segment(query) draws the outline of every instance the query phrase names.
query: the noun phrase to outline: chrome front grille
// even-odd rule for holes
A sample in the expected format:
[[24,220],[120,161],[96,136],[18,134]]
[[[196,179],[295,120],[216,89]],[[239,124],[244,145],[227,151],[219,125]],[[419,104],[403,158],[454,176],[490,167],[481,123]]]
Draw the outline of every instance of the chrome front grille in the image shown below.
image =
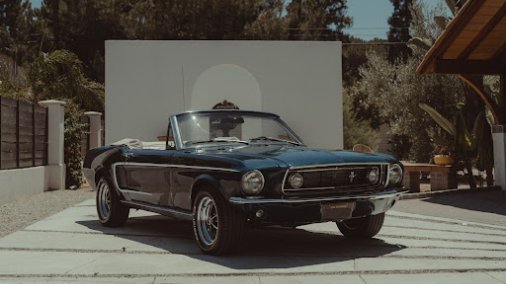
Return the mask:
[[[365,191],[372,190],[384,187],[386,181],[388,168],[386,164],[370,164],[366,165],[345,165],[341,166],[304,168],[289,169],[285,175],[282,186],[283,192],[287,194],[296,194],[306,192],[348,192]],[[302,187],[298,188],[292,188],[288,180],[290,175],[295,173],[301,174],[304,180]],[[368,178],[369,172],[375,169],[378,169],[379,177],[377,183],[371,183]]]

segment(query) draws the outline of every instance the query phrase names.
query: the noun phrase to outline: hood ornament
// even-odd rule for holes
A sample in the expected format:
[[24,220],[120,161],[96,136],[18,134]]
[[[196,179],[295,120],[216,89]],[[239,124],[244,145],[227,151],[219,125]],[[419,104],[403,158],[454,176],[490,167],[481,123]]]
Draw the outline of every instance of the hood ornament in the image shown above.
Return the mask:
[[350,183],[354,183],[353,182],[356,176],[354,172],[355,171],[351,171],[351,172],[348,178],[349,178]]

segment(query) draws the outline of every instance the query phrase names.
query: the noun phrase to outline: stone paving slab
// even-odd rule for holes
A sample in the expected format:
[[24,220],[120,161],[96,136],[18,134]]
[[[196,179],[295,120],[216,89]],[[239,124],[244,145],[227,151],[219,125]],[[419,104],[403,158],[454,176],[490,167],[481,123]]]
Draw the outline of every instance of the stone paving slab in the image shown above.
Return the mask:
[[409,222],[404,222],[407,224],[399,224],[399,217],[390,215],[388,215],[389,217],[385,219],[383,230],[394,227],[403,228],[413,228],[423,230],[436,230],[446,232],[460,232],[467,233],[490,234],[506,234],[505,230],[501,228],[491,228],[479,226],[471,226],[461,224],[452,224],[436,222],[435,221],[429,222],[431,220],[421,220],[409,219]]
[[[149,245],[146,241],[146,236],[131,236],[127,238],[118,236],[101,234],[93,236],[93,242],[89,242],[90,236],[86,234],[73,234],[54,232],[20,231],[3,238],[0,243],[0,251],[10,250],[27,251],[54,251],[58,252],[95,253],[104,252],[117,253],[121,252],[129,254],[201,254],[191,238],[184,239],[161,237],[149,237]],[[387,242],[404,248],[388,255],[392,256],[407,256],[414,255],[421,256],[425,255],[447,257],[455,256],[464,257],[485,258],[489,257],[506,259],[506,247],[499,245],[486,246],[480,250],[476,247],[465,247],[466,243],[454,250],[445,243],[441,244],[426,240],[424,248],[415,248],[403,239]],[[327,244],[335,246],[319,254],[328,256],[335,255],[357,255],[355,247],[347,247],[345,240],[336,240]],[[256,255],[285,255],[289,247],[275,251],[256,250]],[[299,255],[306,255],[309,253],[300,251]],[[377,247],[370,245],[370,249],[377,249]],[[252,255],[251,251],[246,251],[248,255]],[[296,254],[292,250],[291,254]]]
[[236,255],[220,257],[202,255],[194,243],[191,224],[142,211],[131,210],[131,218],[123,228],[105,228],[99,225],[95,213],[94,200],[89,200],[40,221],[20,231],[0,239],[0,283],[239,283],[346,283],[426,283],[429,278],[431,283],[506,283],[506,227],[392,211],[387,216],[385,226],[376,239],[359,241],[346,239],[338,231],[334,223],[314,224],[293,229],[275,228],[247,230],[243,249]]
[[403,283],[416,284],[439,283],[447,283],[470,284],[475,284],[479,283],[484,284],[498,284],[505,283],[492,277],[486,273],[441,273],[439,274],[413,274],[391,275],[365,275],[361,276],[366,284],[382,284]]
[[[423,219],[421,220],[430,221],[441,222],[449,224],[462,225],[466,227],[469,226],[477,226],[481,228],[490,229],[497,229],[506,232],[506,226],[499,225],[493,224],[488,224],[464,220],[456,218],[454,219],[434,216],[417,214],[405,212],[397,211],[395,209],[388,211],[388,215],[400,218],[406,218],[412,220]],[[450,211],[455,208],[449,208]],[[485,212],[481,212],[481,213],[486,215]],[[506,222],[506,218],[504,218]]]
[[248,276],[242,277],[165,277],[113,278],[62,278],[3,278],[4,283],[20,284],[27,283],[74,283],[87,284],[91,283],[112,284],[124,283],[127,284],[166,284],[170,283],[189,284],[234,284],[238,283],[245,284],[292,284],[307,283],[330,284],[340,283],[351,284],[386,284],[403,283],[418,284],[435,283],[484,284],[505,284],[502,280],[506,278],[506,273],[479,273],[447,273],[425,274],[387,274],[365,275],[327,275],[305,276],[266,276],[252,277]]

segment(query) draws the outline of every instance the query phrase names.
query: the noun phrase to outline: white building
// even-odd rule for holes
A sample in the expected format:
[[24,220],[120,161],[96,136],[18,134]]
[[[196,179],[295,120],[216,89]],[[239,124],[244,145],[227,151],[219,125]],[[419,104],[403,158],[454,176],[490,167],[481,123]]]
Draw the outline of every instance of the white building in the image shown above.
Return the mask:
[[277,113],[298,133],[307,145],[317,147],[334,149],[343,147],[341,42],[260,41],[114,41],[106,41],[106,101],[105,106],[106,144],[127,137],[150,141],[156,140],[158,136],[165,135],[168,115],[184,111],[211,109],[214,105],[225,100],[232,102],[242,110],[256,110]]

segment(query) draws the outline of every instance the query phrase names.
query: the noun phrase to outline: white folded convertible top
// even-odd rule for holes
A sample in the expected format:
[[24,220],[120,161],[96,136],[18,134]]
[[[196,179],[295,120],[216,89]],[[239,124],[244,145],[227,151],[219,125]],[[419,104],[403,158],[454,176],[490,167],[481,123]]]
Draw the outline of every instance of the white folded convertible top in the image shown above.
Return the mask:
[[139,139],[126,138],[121,140],[120,140],[113,143],[110,145],[125,145],[133,149],[147,149],[162,150],[166,150],[165,146],[166,146],[164,141],[161,141],[147,142],[139,140]]

